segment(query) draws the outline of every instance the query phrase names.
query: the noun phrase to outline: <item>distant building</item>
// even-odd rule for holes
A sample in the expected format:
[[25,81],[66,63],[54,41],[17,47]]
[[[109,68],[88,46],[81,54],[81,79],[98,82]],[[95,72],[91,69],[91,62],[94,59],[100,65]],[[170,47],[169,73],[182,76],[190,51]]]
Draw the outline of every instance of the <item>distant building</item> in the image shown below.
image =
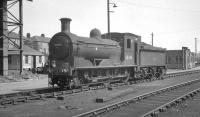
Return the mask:
[[182,49],[180,50],[167,50],[166,53],[166,60],[167,68],[172,69],[189,69],[195,67],[195,62],[196,64],[195,57],[195,53],[190,51],[191,50],[186,47],[182,47]]
[[[24,44],[23,51],[23,69],[35,68],[44,66],[45,61],[45,57],[42,53],[35,50],[25,45]],[[20,58],[19,53],[20,55],[19,51],[16,51],[16,48],[11,48],[13,49],[9,49],[8,54],[8,66],[9,70],[18,70],[19,68]]]
[[45,56],[45,61],[47,61],[49,53],[49,44],[50,38],[44,36],[46,35],[42,34],[40,35],[42,36],[33,36],[29,38],[31,39],[29,39],[31,44],[29,44],[29,47],[31,45],[31,47],[40,52],[44,54]]
[[[44,54],[28,46],[27,42],[29,42],[29,39],[23,36],[23,38],[22,36],[24,42],[23,49],[23,69],[27,69],[32,68],[41,67],[43,66],[45,62],[45,58]],[[8,36],[12,38],[9,40],[8,49],[8,69],[11,70],[19,70],[20,66],[20,59],[19,42],[20,44],[19,35],[16,33],[13,32],[8,35]],[[30,44],[31,46],[31,43]]]

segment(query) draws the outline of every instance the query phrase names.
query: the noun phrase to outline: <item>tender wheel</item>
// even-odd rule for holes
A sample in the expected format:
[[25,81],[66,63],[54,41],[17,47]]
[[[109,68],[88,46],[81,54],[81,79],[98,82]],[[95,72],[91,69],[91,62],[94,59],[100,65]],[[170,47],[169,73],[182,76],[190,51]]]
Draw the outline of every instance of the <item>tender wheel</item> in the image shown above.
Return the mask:
[[63,88],[67,85],[66,84],[65,81],[59,80],[58,80],[56,84],[60,87]]
[[160,78],[161,74],[160,76],[160,73],[156,73],[155,76],[157,79]]

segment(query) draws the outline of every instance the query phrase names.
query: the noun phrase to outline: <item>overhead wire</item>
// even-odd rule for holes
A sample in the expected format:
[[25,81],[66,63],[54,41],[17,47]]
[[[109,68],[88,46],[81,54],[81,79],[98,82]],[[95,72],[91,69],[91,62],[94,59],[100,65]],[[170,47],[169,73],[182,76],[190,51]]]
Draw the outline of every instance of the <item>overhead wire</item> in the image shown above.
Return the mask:
[[[158,9],[171,11],[182,12],[186,13],[187,12],[192,13],[190,12],[196,13],[200,13],[200,10],[183,9],[175,8],[162,7],[158,6],[144,4],[132,2],[133,1],[122,0],[118,0],[118,2],[124,3],[124,4],[132,6],[141,7],[149,8]],[[169,34],[182,33],[191,32],[195,31],[199,31],[200,29],[200,27],[198,27],[196,28],[179,30],[171,32],[159,32],[156,34],[163,35]]]
[[157,6],[144,4],[136,3],[125,0],[117,0],[128,5],[130,5],[140,7],[152,8],[159,9],[168,10],[173,11],[188,12],[200,13],[200,10],[185,9],[174,8],[164,7]]
[[196,31],[200,31],[200,27],[197,28],[192,29],[188,29],[180,30],[169,32],[159,32],[156,34],[162,35],[166,35],[180,33],[187,33]]

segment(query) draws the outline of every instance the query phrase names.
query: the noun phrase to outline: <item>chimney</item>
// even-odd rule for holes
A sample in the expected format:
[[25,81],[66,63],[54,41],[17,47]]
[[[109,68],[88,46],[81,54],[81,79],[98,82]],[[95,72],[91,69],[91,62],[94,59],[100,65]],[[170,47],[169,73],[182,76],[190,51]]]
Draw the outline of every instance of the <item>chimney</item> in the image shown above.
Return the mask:
[[60,19],[61,23],[61,32],[65,32],[70,33],[70,23],[71,19],[69,18],[62,18]]
[[41,37],[45,38],[45,34],[41,34]]
[[30,33],[27,33],[27,38],[30,38],[31,37]]

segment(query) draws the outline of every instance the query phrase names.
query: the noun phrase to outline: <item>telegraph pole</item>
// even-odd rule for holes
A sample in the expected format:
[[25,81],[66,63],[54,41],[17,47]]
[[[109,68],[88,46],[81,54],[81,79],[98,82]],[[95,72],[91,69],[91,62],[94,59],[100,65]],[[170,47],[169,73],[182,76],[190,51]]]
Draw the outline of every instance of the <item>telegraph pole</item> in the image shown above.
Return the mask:
[[107,0],[107,21],[108,25],[107,23],[108,27],[107,26],[108,30],[108,38],[109,40],[111,36],[110,35],[110,9],[109,4],[110,6],[110,2],[111,1]]
[[195,38],[195,54],[197,54],[197,38]]
[[107,26],[108,30],[108,37],[106,38],[111,39],[110,28],[110,12],[114,12],[115,11],[110,11],[110,4],[114,5],[113,6],[113,8],[117,7],[115,3],[110,3],[110,0],[107,0],[107,22],[108,28]]
[[152,31],[151,35],[152,39],[152,45],[153,47],[153,42],[154,34]]
[[197,38],[195,38],[195,62],[197,59]]

